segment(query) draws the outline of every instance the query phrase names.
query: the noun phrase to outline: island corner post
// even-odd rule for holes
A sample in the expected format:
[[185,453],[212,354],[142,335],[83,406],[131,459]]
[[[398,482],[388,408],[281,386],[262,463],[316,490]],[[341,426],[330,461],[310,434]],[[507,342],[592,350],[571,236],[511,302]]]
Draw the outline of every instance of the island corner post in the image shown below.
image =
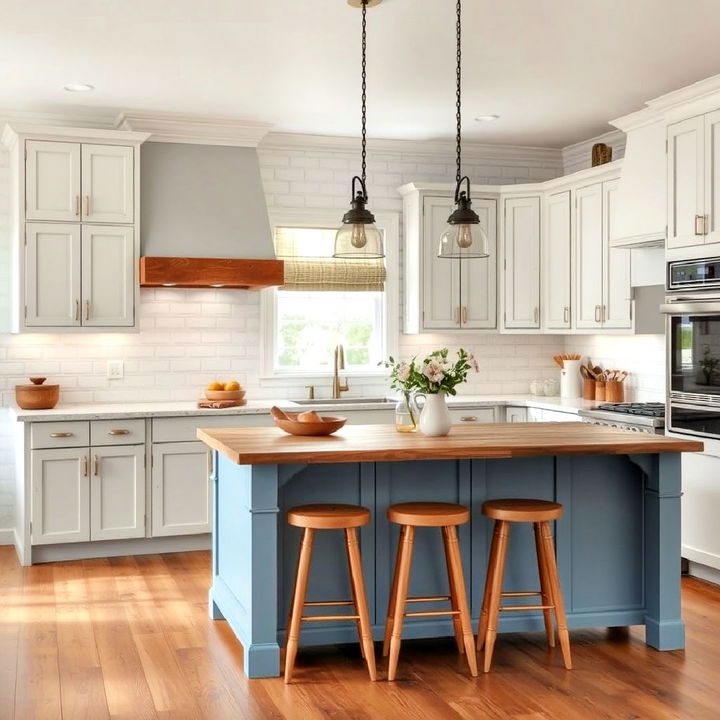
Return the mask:
[[[210,617],[226,620],[244,648],[244,670],[248,677],[274,677],[280,674],[280,653],[292,590],[299,536],[284,520],[286,509],[299,503],[338,502],[364,505],[371,510],[372,522],[360,530],[362,557],[374,638],[382,640],[397,534],[385,516],[391,503],[418,500],[457,502],[471,507],[471,520],[459,533],[474,625],[478,620],[492,529],[491,521],[479,514],[483,500],[500,497],[534,497],[562,502],[565,514],[555,524],[556,552],[569,628],[645,625],[646,644],[663,651],[684,648],[684,630],[680,606],[680,452],[702,450],[702,443],[633,433],[573,423],[519,424],[457,428],[446,438],[401,435],[391,426],[346,426],[342,437],[306,438],[287,436],[272,428],[198,430],[198,437],[213,449],[213,493],[212,584],[209,594]],[[307,597],[350,597],[341,536],[328,532],[316,540]],[[437,595],[446,593],[445,564],[432,530],[419,534],[411,581],[412,594]],[[513,528],[505,577],[505,590],[538,587],[531,529]],[[318,622],[304,626],[300,643],[307,645],[356,642],[355,622],[329,624]],[[437,637],[453,635],[449,619],[420,618],[407,621],[404,637]],[[542,614],[515,612],[501,617],[499,632],[543,630]]]

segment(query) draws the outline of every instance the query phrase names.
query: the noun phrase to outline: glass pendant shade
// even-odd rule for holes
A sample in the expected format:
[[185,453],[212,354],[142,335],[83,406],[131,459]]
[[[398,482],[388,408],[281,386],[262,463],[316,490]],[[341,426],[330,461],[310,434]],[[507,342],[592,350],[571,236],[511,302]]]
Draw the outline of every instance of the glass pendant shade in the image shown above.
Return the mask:
[[439,258],[481,258],[489,256],[489,243],[487,235],[479,224],[448,224],[446,230],[441,236],[438,254]]
[[382,232],[373,224],[354,223],[342,225],[336,233],[333,257],[340,258],[371,259],[384,257]]

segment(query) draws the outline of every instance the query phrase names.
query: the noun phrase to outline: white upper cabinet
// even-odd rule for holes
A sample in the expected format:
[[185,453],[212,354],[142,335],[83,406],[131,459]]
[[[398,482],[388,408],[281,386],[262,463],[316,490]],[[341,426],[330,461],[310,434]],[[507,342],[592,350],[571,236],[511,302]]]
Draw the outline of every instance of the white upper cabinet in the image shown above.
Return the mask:
[[88,222],[121,224],[134,222],[134,171],[133,146],[83,144],[81,149],[82,161],[82,220]]
[[504,202],[504,272],[505,306],[504,325],[508,328],[525,328],[534,329],[540,327],[540,195],[532,197],[506,198]]
[[705,243],[720,243],[720,110],[705,115],[704,153],[706,158],[705,167],[704,208],[707,217],[705,227]]
[[76,222],[80,221],[81,171],[81,156],[79,143],[28,140],[26,144],[25,177],[25,203],[27,220]]
[[630,250],[613,247],[613,239],[617,236],[615,224],[619,180],[611,180],[603,183],[603,263],[602,267],[603,281],[602,326],[607,329],[626,329],[632,327],[631,261]]
[[543,326],[549,329],[570,329],[571,323],[571,190],[546,195],[544,210],[545,229],[543,245],[542,266],[543,291],[542,298]]
[[30,327],[80,326],[81,279],[80,274],[81,235],[80,224],[38,223],[26,223],[25,268],[25,300],[24,315],[25,323]]
[[493,198],[473,198],[473,208],[478,214],[481,226],[488,236],[490,252],[489,258],[453,259],[437,257],[440,239],[447,226],[447,219],[455,206],[449,188],[446,195],[426,193],[411,186],[401,189],[404,195],[404,217],[405,333],[434,332],[438,330],[493,329],[497,328],[497,229],[497,201]]
[[131,327],[134,323],[134,247],[133,228],[126,226],[82,225],[82,326],[101,327]]

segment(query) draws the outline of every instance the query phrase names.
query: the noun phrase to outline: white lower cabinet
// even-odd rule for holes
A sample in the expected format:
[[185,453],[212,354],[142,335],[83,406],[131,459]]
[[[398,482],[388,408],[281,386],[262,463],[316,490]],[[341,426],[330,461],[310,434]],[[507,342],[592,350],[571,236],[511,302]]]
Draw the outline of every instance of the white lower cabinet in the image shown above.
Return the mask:
[[186,442],[154,443],[152,450],[152,536],[184,535],[210,532],[212,528],[211,496],[212,488],[209,477],[210,453],[206,445],[199,441]]
[[506,407],[506,423],[521,423],[528,422],[528,407]]
[[51,448],[31,451],[32,518],[31,522],[32,542],[38,545],[89,541],[90,537],[90,489],[88,477],[88,448]]
[[145,537],[145,444],[134,446],[91,447],[91,462],[92,472],[90,486],[90,540],[107,540]]
[[682,458],[682,540],[682,556],[693,562],[720,570],[720,534],[717,530],[717,520],[720,507],[720,484],[717,480],[720,469],[720,458],[702,453],[683,453]]
[[453,424],[473,424],[492,423],[497,422],[498,413],[496,407],[476,407],[474,408],[449,408],[450,414]]

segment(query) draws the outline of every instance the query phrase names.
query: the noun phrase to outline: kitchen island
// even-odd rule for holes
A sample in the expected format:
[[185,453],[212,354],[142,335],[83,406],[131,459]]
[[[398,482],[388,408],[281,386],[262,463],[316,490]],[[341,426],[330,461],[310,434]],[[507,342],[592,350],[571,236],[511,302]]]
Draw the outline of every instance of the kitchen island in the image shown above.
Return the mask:
[[[500,497],[532,497],[562,502],[566,512],[555,526],[556,554],[570,628],[645,624],[647,644],[664,651],[684,647],[684,628],[680,611],[680,452],[701,451],[702,443],[574,423],[523,423],[454,427],[446,438],[398,433],[389,425],[348,425],[330,437],[293,437],[271,427],[198,430],[198,437],[213,450],[213,555],[210,612],[214,619],[226,619],[243,646],[245,673],[250,677],[277,677],[296,564],[299,532],[285,523],[285,512],[292,505],[321,502],[362,504],[371,510],[373,521],[359,532],[374,638],[382,638],[398,530],[386,520],[386,509],[392,503],[421,500],[462,503],[472,508],[471,523],[458,529],[474,623],[479,614],[493,525],[479,513],[483,500]],[[350,597],[341,534],[324,532],[316,539],[307,598],[311,600]],[[410,587],[411,595],[445,595],[447,582],[441,544],[429,529],[418,533]],[[505,591],[539,587],[531,528],[513,527],[505,576]],[[313,623],[302,628],[301,645],[356,642],[355,622]],[[451,621],[433,617],[408,620],[404,637],[452,636]],[[499,632],[543,630],[542,614],[515,612],[501,617]]]

